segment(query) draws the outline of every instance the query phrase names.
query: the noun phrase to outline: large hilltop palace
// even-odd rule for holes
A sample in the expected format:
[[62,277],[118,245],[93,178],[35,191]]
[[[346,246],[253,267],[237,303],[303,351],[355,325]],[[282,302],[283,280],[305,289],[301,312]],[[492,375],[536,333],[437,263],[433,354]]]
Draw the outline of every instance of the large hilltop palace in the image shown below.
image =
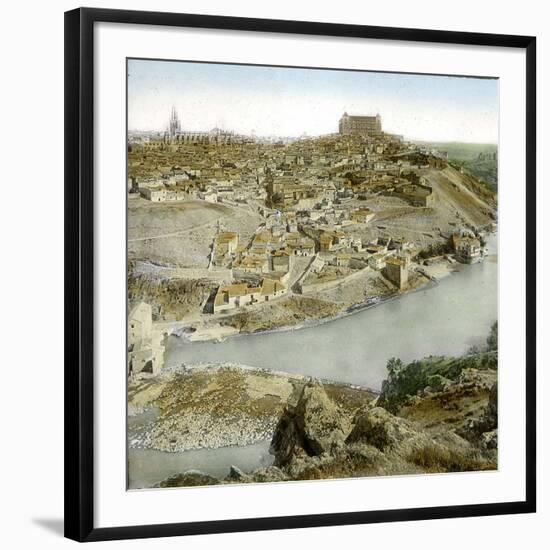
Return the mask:
[[382,135],[382,120],[380,115],[376,114],[375,116],[355,115],[352,116],[345,112],[339,122],[339,133],[343,135],[358,135],[376,137]]

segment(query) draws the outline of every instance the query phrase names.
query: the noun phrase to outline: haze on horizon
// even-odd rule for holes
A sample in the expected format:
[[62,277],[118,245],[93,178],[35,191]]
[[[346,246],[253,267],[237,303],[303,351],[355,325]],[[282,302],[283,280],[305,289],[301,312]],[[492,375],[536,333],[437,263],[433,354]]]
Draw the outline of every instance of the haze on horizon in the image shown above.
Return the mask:
[[404,135],[407,140],[498,144],[498,79],[492,79],[337,70],[325,70],[188,62],[129,59],[128,64],[128,131],[162,131],[166,129],[172,106],[176,107],[183,131],[205,131],[216,127],[246,135],[291,137],[324,135],[338,132],[338,121],[343,113],[372,115],[378,113],[382,116],[383,131]]

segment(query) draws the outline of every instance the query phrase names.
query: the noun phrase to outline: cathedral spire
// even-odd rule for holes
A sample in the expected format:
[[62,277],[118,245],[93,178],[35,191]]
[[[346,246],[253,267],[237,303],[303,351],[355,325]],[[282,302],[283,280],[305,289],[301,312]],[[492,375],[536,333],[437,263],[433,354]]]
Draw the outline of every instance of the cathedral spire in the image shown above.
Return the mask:
[[176,137],[181,131],[181,127],[180,123],[175,106],[172,106],[170,118],[168,131],[170,138]]

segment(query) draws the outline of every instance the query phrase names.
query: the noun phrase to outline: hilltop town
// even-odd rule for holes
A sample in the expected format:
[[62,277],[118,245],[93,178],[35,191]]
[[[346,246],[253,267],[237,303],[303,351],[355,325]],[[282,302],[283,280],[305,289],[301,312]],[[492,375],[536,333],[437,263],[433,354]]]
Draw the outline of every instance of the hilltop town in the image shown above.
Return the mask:
[[344,113],[338,123],[338,133],[316,137],[280,139],[243,136],[217,128],[207,132],[184,132],[177,113],[173,108],[166,132],[130,133],[128,140],[128,220],[129,372],[158,372],[162,367],[162,335],[176,332],[192,340],[218,339],[241,332],[289,328],[345,314],[431,283],[452,270],[453,264],[479,262],[484,256],[484,234],[494,228],[496,217],[496,195],[485,182],[448,163],[446,151],[407,141],[403,136],[384,132],[382,116],[355,116]]

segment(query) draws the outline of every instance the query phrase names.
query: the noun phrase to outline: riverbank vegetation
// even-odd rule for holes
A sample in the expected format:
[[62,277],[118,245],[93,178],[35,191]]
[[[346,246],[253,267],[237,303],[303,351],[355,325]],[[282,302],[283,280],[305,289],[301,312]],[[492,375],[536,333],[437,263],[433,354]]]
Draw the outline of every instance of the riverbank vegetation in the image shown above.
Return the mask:
[[496,350],[475,353],[456,358],[442,357],[430,357],[420,360],[413,361],[405,365],[400,359],[392,358],[387,363],[388,377],[383,383],[380,403],[391,412],[396,412],[407,400],[421,391],[440,391],[458,381],[462,373],[468,369],[475,369],[476,371],[497,370],[498,357]]

